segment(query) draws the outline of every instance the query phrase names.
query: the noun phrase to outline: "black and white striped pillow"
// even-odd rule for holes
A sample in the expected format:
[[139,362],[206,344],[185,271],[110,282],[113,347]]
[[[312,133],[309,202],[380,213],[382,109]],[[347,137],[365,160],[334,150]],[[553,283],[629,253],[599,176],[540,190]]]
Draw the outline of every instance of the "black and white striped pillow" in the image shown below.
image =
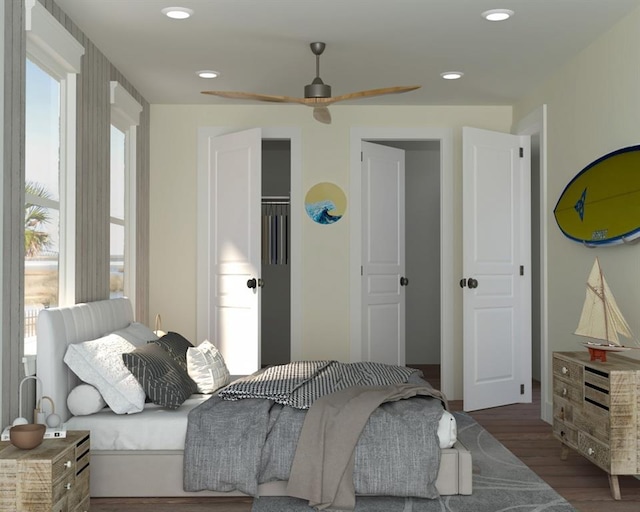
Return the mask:
[[196,392],[197,388],[196,384],[178,362],[165,350],[155,343],[149,343],[130,352],[122,354],[124,364],[138,381],[149,399],[155,404],[172,409],[176,409],[192,394]]

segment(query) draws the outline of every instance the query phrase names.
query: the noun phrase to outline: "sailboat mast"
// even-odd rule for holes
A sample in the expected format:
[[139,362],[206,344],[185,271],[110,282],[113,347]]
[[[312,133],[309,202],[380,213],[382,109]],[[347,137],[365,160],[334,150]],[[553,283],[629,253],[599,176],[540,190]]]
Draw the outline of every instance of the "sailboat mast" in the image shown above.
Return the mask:
[[604,292],[604,278],[603,274],[602,269],[597,258],[595,259],[598,263],[598,268],[600,279],[601,288],[600,292],[602,300],[603,313],[605,328],[605,334],[606,340],[610,340],[608,330],[609,325],[606,300]]

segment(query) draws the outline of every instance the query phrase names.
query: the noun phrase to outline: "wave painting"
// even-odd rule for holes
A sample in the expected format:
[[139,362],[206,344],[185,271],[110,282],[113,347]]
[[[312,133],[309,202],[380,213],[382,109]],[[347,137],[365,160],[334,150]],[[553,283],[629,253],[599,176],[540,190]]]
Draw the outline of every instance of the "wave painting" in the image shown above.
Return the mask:
[[334,203],[330,200],[326,200],[305,205],[307,212],[311,219],[320,224],[330,224],[336,222],[341,219],[342,215],[333,215],[329,212],[335,211],[336,207]]
[[334,223],[340,220],[344,214],[346,207],[346,197],[343,191],[336,185],[332,183],[318,183],[309,190],[305,198],[305,208],[308,215],[314,222],[325,225]]

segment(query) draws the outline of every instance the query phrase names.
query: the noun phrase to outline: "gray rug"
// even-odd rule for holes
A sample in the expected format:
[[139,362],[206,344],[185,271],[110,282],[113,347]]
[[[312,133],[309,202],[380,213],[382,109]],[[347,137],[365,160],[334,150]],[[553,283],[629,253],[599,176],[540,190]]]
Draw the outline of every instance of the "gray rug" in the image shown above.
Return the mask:
[[[458,436],[462,443],[472,452],[473,466],[473,494],[469,496],[444,496],[435,500],[412,498],[368,497],[357,498],[355,512],[497,512],[506,511],[529,512],[571,512],[576,511],[571,505],[516,457],[472,418],[464,413],[454,413],[458,424]],[[254,500],[252,512],[307,512],[314,511],[303,500],[286,497],[261,497]]]

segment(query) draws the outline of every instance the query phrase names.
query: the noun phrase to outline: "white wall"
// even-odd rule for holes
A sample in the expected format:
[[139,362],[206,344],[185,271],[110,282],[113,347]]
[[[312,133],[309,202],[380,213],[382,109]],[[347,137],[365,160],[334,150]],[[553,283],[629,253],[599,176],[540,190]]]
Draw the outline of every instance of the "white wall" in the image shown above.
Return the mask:
[[[0,80],[0,98],[4,98],[4,56],[5,10],[5,0],[0,0],[0,68],[2,71],[2,80]],[[4,126],[9,123],[6,121],[0,124],[0,162],[4,162]],[[3,187],[4,179],[0,179],[0,226],[4,226],[3,211],[4,211],[3,204],[4,191]],[[0,337],[0,383],[2,383],[2,367],[3,341]],[[2,414],[2,393],[0,393],[0,429],[4,424]],[[0,119],[4,119],[4,100],[0,104]],[[2,321],[1,312],[5,310],[2,306],[2,294],[0,294],[0,321]],[[4,267],[3,253],[0,253],[0,268]],[[3,289],[2,276],[2,272],[0,272],[0,289]],[[5,239],[3,233],[1,238]]]
[[[517,104],[514,110],[514,119],[518,120],[537,107],[546,102],[548,115],[548,182],[546,191],[550,210],[554,207],[565,186],[584,167],[599,157],[616,149],[640,143],[640,10],[636,10],[585,50],[535,93]],[[584,299],[586,279],[596,256],[600,259],[606,277],[620,307],[637,336],[640,331],[640,245],[627,245],[603,248],[588,249],[564,237],[558,228],[552,213],[549,211],[548,232],[549,359],[553,350],[582,350],[578,337],[572,334],[577,324]],[[550,403],[552,389],[549,381],[546,399]],[[629,356],[639,357],[638,351],[630,351]]]
[[[434,127],[452,128],[454,132],[454,184],[456,197],[454,226],[455,266],[457,276],[461,271],[461,128],[465,125],[508,132],[512,123],[512,108],[505,106],[438,106],[432,107],[332,106],[333,125],[325,125],[313,121],[311,109],[298,105],[258,105],[252,106],[153,105],[151,110],[150,287],[150,314],[162,313],[164,327],[194,338],[196,327],[196,211],[197,129],[203,126],[228,126],[230,131],[259,126],[300,126],[302,133],[302,194],[317,182],[330,181],[341,187],[349,200],[350,130],[355,126]],[[349,203],[345,217],[328,228],[314,224],[303,211],[296,213],[302,217],[302,356],[309,359],[330,358],[347,361],[350,357],[349,336]],[[461,294],[457,289],[455,309],[455,346],[461,344]]]

